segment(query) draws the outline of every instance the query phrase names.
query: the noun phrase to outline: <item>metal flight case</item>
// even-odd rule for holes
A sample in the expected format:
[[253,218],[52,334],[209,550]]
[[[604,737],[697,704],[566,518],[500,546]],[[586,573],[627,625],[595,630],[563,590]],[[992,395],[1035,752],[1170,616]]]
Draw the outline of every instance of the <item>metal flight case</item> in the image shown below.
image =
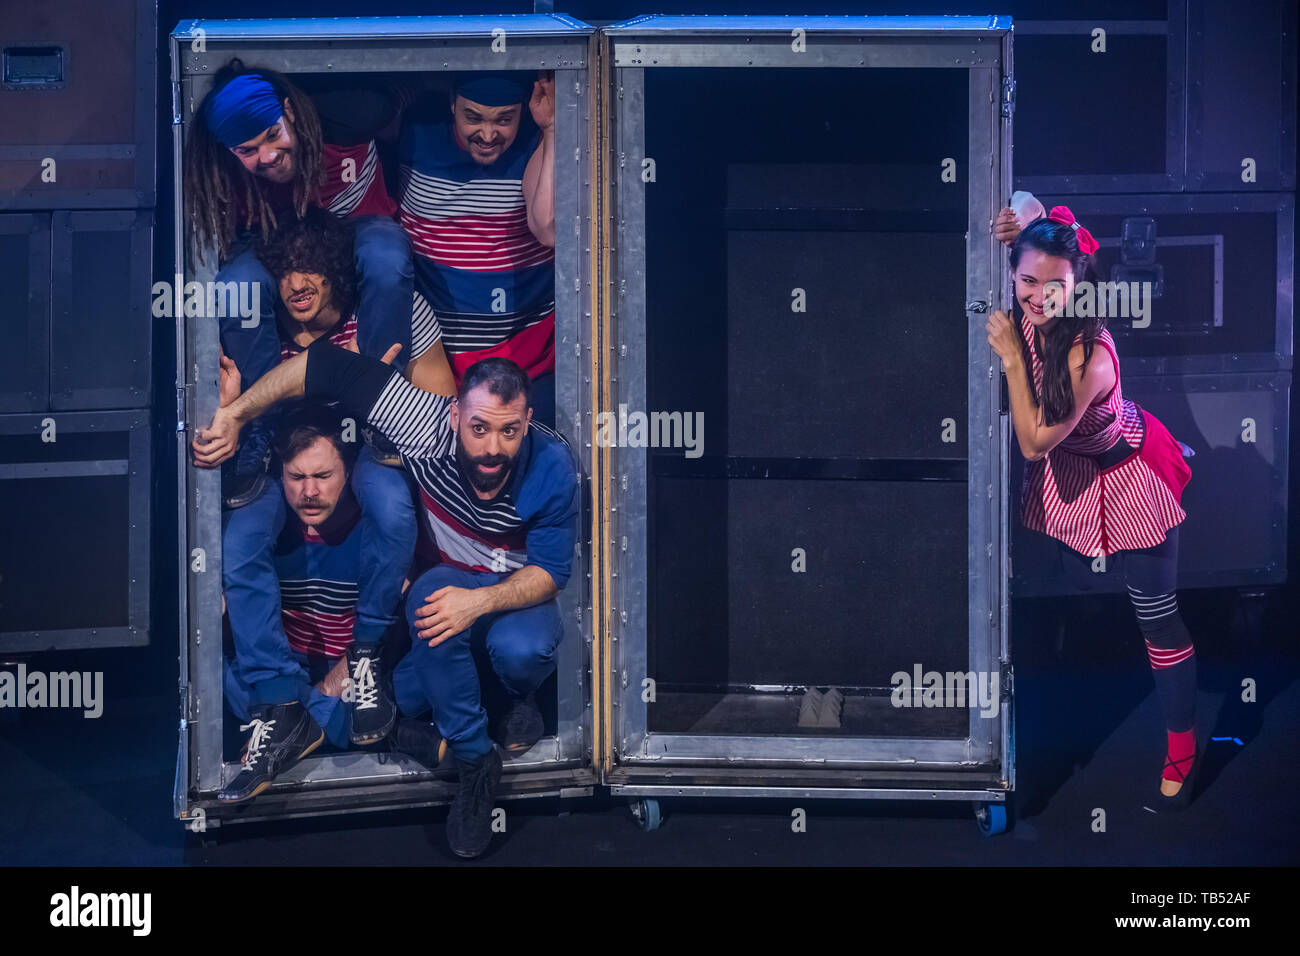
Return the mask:
[[1009,305],[1004,252],[991,227],[1010,194],[1011,113],[1014,105],[1009,17],[644,16],[602,28],[601,69],[609,267],[601,313],[601,383],[597,493],[608,523],[600,550],[599,679],[595,687],[603,781],[653,830],[664,797],[726,796],[971,801],[984,832],[1003,831],[1015,776],[1007,579],[1007,418],[1000,408],[999,365],[986,340],[985,313]]
[[[567,16],[549,15],[184,21],[170,37],[177,275],[181,281],[212,279],[212,268],[199,268],[186,239],[182,160],[184,139],[216,71],[232,57],[286,74],[436,74],[473,69],[556,71],[556,163],[555,329],[557,425],[578,451],[584,473],[590,473],[590,448],[580,423],[589,412],[590,377],[583,324],[591,321],[592,264],[588,201],[593,180],[588,75],[593,29]],[[184,570],[179,593],[180,713],[174,812],[195,831],[236,822],[433,805],[450,802],[456,785],[446,772],[431,773],[407,759],[354,750],[305,759],[254,801],[236,808],[218,807],[214,796],[239,768],[234,754],[223,752],[221,542],[220,473],[191,466],[189,444],[217,407],[218,324],[214,318],[178,318],[176,363],[179,560]],[[500,788],[500,798],[588,795],[597,779],[592,764],[589,658],[592,633],[588,530],[592,515],[584,508],[572,579],[559,598],[567,632],[557,651],[555,730],[527,754],[509,764]]]

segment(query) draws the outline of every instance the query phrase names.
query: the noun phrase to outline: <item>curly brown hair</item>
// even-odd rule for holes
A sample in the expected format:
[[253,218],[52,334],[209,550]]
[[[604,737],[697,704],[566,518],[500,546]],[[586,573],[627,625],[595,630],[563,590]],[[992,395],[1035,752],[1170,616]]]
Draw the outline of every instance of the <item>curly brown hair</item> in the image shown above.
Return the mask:
[[[213,86],[199,106],[186,133],[183,178],[187,222],[201,261],[208,246],[215,246],[219,263],[224,262],[240,231],[257,228],[264,240],[277,226],[275,214],[263,195],[261,183],[210,133],[209,116],[215,94],[240,75],[253,72],[267,79],[281,101],[287,99],[294,114],[293,129],[297,142],[293,184],[293,205],[295,214],[301,218],[312,203],[317,202],[323,169],[321,124],[316,110],[309,97],[282,75],[271,70],[247,68],[238,58],[233,58],[215,74]],[[242,222],[235,208],[238,203],[244,211]]]
[[354,258],[354,233],[351,225],[318,207],[311,207],[302,218],[286,224],[258,243],[256,254],[278,285],[281,279],[294,272],[323,275],[331,285],[331,302],[345,319],[352,313],[356,303],[357,287]]

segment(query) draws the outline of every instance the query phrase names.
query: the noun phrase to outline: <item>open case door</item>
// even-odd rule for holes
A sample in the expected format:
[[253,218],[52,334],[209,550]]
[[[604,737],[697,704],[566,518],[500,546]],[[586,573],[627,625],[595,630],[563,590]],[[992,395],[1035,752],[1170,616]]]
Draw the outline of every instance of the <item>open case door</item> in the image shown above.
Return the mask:
[[[578,454],[585,477],[591,470],[590,439],[580,424],[589,418],[592,296],[591,185],[595,178],[592,144],[589,67],[593,28],[562,15],[194,21],[182,22],[171,35],[175,180],[177,282],[212,279],[213,268],[200,268],[187,242],[181,156],[187,131],[216,71],[231,57],[289,75],[430,76],[465,70],[554,70],[556,79],[555,244],[555,335],[557,426]],[[240,807],[218,807],[214,796],[238,771],[238,753],[223,745],[222,636],[220,472],[191,467],[188,446],[198,428],[211,421],[217,402],[218,324],[214,317],[177,318],[177,466],[181,491],[179,559],[186,570],[180,593],[180,728],[174,805],[176,815],[198,829],[225,823],[445,803],[455,795],[454,770],[431,773],[408,759],[355,750],[308,758],[277,779],[269,791]],[[594,782],[589,651],[592,640],[590,553],[591,501],[585,500],[573,575],[559,598],[566,631],[557,653],[553,711],[547,715],[547,735],[527,754],[507,764],[499,797],[589,795]]]
[[611,733],[600,741],[605,783],[629,797],[779,795],[971,800],[996,821],[1015,782],[1007,624],[1006,416],[1000,410],[999,365],[986,340],[985,311],[1007,306],[1004,248],[992,237],[993,220],[1010,195],[1011,23],[1006,17],[797,17],[647,16],[603,28],[611,236],[601,409],[613,416],[597,470],[608,523],[603,535],[600,712]]

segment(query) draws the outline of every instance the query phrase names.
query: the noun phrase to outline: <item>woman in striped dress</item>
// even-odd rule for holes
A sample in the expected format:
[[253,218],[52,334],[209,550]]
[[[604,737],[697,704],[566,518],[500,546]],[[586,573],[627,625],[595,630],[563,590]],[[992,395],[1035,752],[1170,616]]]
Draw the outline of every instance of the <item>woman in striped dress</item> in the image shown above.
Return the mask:
[[1178,810],[1190,801],[1197,756],[1195,733],[1196,672],[1193,643],[1176,605],[1178,526],[1186,516],[1179,499],[1190,474],[1178,444],[1156,418],[1122,396],[1118,355],[1103,318],[1070,314],[1076,283],[1083,281],[1099,243],[1060,205],[1025,227],[1009,250],[1015,285],[1015,321],[999,310],[987,322],[989,343],[1002,360],[1008,384],[1013,429],[1027,462],[1021,507],[1025,527],[1052,536],[1082,561],[1122,553],[1126,586],[1145,640],[1167,730],[1167,751],[1156,800],[1160,806]]

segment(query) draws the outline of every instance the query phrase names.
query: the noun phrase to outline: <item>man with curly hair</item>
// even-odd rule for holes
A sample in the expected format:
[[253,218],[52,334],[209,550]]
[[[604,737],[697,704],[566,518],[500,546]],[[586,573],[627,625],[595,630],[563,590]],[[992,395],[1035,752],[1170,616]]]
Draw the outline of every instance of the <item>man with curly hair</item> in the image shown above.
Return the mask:
[[[350,475],[349,488],[362,508],[359,526],[360,569],[357,582],[358,596],[346,653],[354,686],[377,688],[352,708],[351,740],[358,745],[378,742],[392,729],[395,711],[381,680],[385,667],[380,655],[381,636],[397,621],[403,583],[411,567],[416,539],[415,511],[410,484],[403,470],[384,467],[368,433]],[[284,225],[256,248],[259,260],[274,281],[276,312],[270,327],[276,331],[276,363],[288,360],[321,338],[355,352],[367,352],[358,345],[357,299],[351,226],[316,208],[299,220]],[[270,553],[282,530],[286,517],[279,485],[269,477],[260,493],[244,506],[223,515],[223,580],[235,645],[266,643],[285,652],[288,645],[279,615],[280,596]],[[451,380],[440,345],[440,333],[430,314],[413,328],[415,361],[431,351]],[[261,700],[257,678],[250,683],[253,704],[281,704],[285,701]],[[222,354],[222,369],[238,373],[237,362]],[[343,440],[359,443],[358,422],[353,424]],[[273,682],[267,693],[282,694],[284,688]]]

